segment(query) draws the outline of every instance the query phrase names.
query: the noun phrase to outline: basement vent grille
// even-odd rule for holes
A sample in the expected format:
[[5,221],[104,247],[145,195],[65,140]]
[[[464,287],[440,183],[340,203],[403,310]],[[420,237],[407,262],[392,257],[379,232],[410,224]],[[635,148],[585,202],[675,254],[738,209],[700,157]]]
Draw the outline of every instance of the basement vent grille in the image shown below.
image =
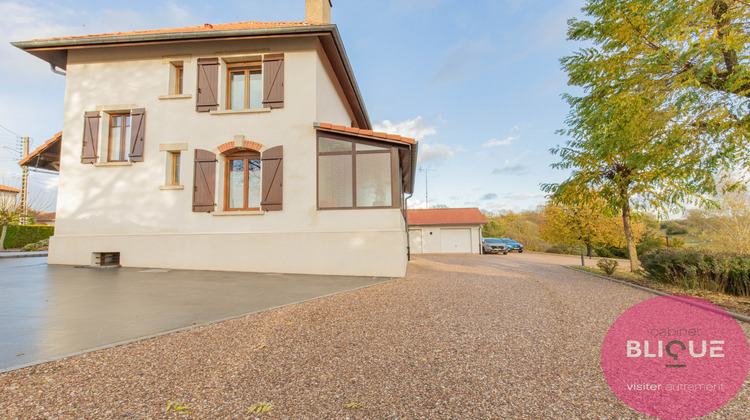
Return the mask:
[[97,266],[105,267],[120,266],[120,252],[101,252],[99,253],[94,253],[93,257],[92,265]]

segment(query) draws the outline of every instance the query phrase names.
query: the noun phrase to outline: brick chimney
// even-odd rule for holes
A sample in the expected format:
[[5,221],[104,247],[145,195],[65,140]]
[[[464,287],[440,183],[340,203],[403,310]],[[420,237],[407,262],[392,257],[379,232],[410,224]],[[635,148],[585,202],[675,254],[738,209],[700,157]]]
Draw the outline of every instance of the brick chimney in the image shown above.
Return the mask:
[[306,15],[305,20],[308,21],[324,23],[331,23],[331,9],[332,5],[331,0],[306,0]]

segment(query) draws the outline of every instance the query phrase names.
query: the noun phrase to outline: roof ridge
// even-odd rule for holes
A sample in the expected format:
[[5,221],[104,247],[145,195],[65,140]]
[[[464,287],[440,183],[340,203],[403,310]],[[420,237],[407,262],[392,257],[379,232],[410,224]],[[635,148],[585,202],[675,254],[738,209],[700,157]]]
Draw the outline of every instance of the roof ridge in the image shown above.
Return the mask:
[[248,20],[248,21],[231,22],[214,24],[206,23],[199,25],[171,28],[150,29],[142,30],[114,32],[83,35],[78,35],[48,38],[33,39],[27,42],[38,41],[43,41],[73,39],[98,38],[120,36],[162,33],[203,32],[216,31],[230,29],[242,29],[237,27],[252,27],[252,26],[265,28],[274,27],[314,26],[331,25],[325,22],[309,21],[279,21],[273,22]]

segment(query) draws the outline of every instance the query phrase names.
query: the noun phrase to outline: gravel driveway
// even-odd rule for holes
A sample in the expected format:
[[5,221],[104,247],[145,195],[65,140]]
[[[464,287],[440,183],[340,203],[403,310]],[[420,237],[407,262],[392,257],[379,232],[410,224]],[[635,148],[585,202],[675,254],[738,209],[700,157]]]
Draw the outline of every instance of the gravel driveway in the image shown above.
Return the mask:
[[[513,254],[506,256],[420,256],[410,263],[407,278],[379,285],[20,370],[0,375],[0,418],[249,418],[246,409],[262,401],[271,405],[271,418],[641,418],[616,398],[603,379],[599,361],[601,344],[609,327],[625,309],[653,295],[564,268],[539,257]],[[734,401],[707,418],[750,418],[750,387],[747,382]],[[189,410],[165,412],[170,402],[189,406]],[[344,408],[354,402],[361,408]]]

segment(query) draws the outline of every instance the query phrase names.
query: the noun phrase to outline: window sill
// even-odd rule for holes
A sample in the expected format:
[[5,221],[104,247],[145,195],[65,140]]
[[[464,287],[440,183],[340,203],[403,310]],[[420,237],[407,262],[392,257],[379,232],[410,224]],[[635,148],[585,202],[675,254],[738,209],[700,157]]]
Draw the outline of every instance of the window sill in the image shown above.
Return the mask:
[[171,94],[169,95],[162,95],[158,96],[159,101],[160,100],[165,100],[184,99],[188,99],[192,98],[192,94]]
[[253,109],[231,110],[218,110],[210,111],[210,115],[223,115],[242,114],[265,113],[270,113],[272,108],[261,108],[259,109]]
[[134,165],[132,161],[125,161],[121,162],[102,162],[94,163],[95,168],[96,167],[119,167],[130,166]]
[[158,187],[161,190],[184,190],[184,185],[166,185]]
[[218,211],[210,213],[214,216],[237,216],[264,215],[266,211],[258,210],[256,211]]

